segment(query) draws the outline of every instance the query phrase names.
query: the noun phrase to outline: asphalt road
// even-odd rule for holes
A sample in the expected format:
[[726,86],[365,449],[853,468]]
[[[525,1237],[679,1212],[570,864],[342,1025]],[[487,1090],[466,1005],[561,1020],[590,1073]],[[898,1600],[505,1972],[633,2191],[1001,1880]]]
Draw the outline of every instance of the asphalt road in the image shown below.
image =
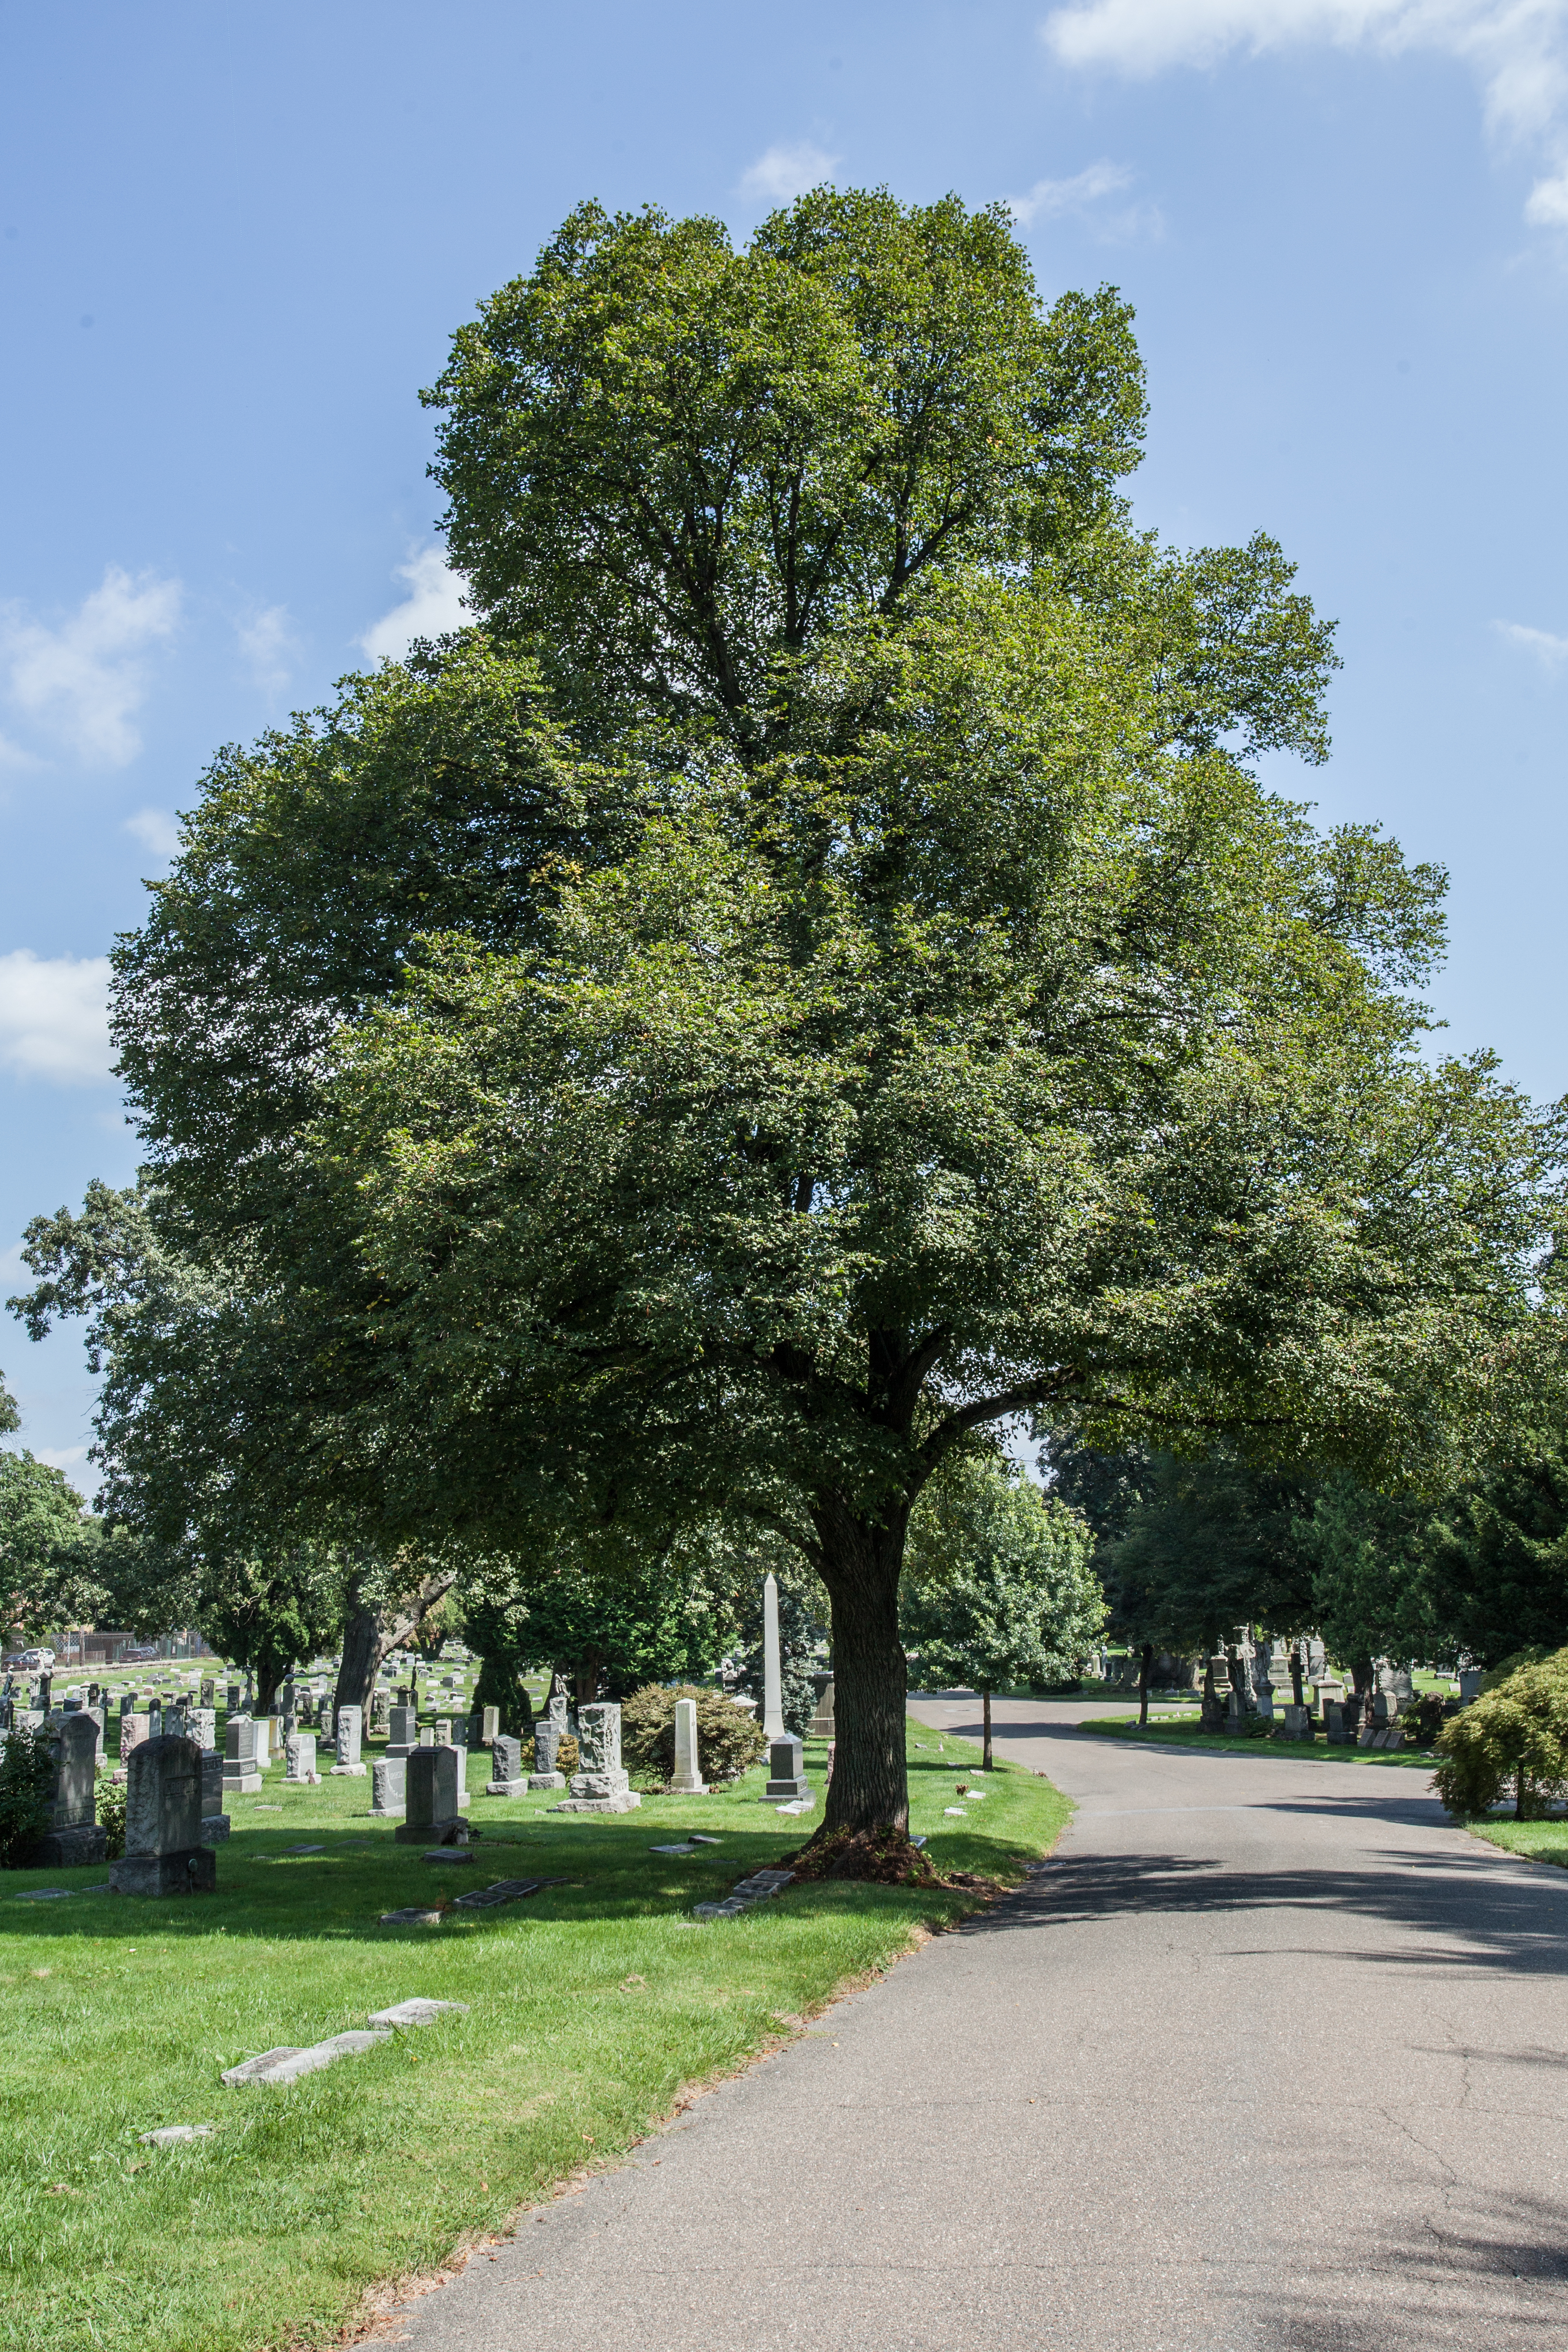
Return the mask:
[[[1124,1748],[1076,1731],[1081,1706],[999,1702],[998,1745],[1048,1773],[1079,1805],[1054,1869],[835,2010],[816,2032],[704,2100],[624,2167],[521,2220],[514,2241],[405,2310],[390,2330],[425,2352],[519,2352],[552,2337],[612,2352],[838,2352],[860,2346],[938,2352],[1020,2347],[1268,2352],[1507,2352],[1568,2340],[1568,1873],[1515,1862],[1449,1828],[1416,1771]],[[923,1719],[973,1733],[974,1701],[921,1701]]]

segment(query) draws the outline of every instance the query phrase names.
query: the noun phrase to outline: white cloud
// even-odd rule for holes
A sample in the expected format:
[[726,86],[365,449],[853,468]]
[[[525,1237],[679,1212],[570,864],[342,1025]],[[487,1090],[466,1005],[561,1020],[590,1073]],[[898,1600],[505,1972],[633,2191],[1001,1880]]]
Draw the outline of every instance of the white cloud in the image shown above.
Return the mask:
[[41,1076],[60,1084],[96,1083],[109,1077],[111,1056],[106,1015],[110,968],[107,957],[41,959],[28,949],[0,954],[0,1062],[23,1076]]
[[125,821],[122,829],[133,835],[152,855],[163,860],[171,860],[179,853],[180,842],[177,823],[168,813],[149,807],[140,811]]
[[1466,65],[1481,85],[1489,126],[1498,133],[1547,143],[1557,174],[1538,184],[1525,209],[1534,224],[1568,226],[1568,0],[1073,0],[1052,13],[1042,28],[1046,44],[1069,68],[1101,68],[1145,78],[1176,66],[1209,67],[1237,48],[1255,56],[1310,42],[1395,56],[1411,51],[1436,52]]
[[1568,636],[1559,636],[1535,627],[1511,622],[1500,621],[1496,625],[1500,632],[1513,643],[1535,656],[1548,670],[1553,670],[1568,658]]
[[1106,201],[1128,190],[1133,176],[1127,167],[1102,159],[1068,179],[1039,179],[1026,194],[1007,198],[1009,207],[1019,225],[1026,229],[1040,222],[1070,216],[1090,226],[1100,236],[1124,236],[1144,232],[1158,235],[1163,226],[1157,207],[1131,205],[1106,208]]
[[1525,217],[1533,226],[1568,228],[1568,166],[1554,175],[1537,183],[1525,206]]
[[88,1459],[88,1448],[85,1444],[70,1447],[37,1449],[35,1459],[67,1473]]
[[250,619],[235,624],[240,651],[257,683],[269,693],[280,692],[288,682],[291,661],[297,648],[286,606],[277,605],[258,611]]
[[783,205],[826,181],[839,159],[806,141],[793,144],[778,143],[771,147],[742,174],[737,191],[742,197]]
[[53,628],[26,617],[22,607],[12,605],[0,614],[0,662],[11,707],[79,759],[100,765],[122,766],[142,748],[133,722],[150,684],[146,655],[171,636],[178,621],[182,593],[180,583],[145,573],[135,578],[110,565],[99,588],[88,594],[75,613]]
[[461,604],[466,582],[448,567],[439,549],[431,547],[414,553],[393,575],[409,583],[410,593],[405,601],[365,631],[356,642],[372,659],[402,659],[416,638],[432,638],[464,626],[472,619]]

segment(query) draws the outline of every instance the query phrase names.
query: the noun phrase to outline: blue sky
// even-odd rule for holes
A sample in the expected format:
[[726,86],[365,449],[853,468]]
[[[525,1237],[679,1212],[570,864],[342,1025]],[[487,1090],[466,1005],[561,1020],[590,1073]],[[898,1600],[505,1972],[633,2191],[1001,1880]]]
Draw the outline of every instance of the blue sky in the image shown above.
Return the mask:
[[[435,530],[430,421],[415,397],[479,298],[522,268],[574,201],[720,213],[741,236],[765,209],[820,177],[1016,203],[1044,294],[1110,278],[1135,302],[1153,404],[1148,457],[1132,488],[1139,518],[1178,543],[1276,533],[1342,634],[1331,767],[1277,776],[1331,817],[1372,817],[1452,871],[1452,954],[1436,998],[1456,1047],[1496,1046],[1510,1075],[1540,1097],[1566,1088],[1559,982],[1568,655],[1563,366],[1568,303],[1568,0],[1077,0],[1077,5],[600,5],[591,12],[476,0],[11,5],[0,5],[0,1272],[7,1293],[24,1278],[14,1245],[28,1215],[132,1174],[136,1150],[105,1066],[102,957],[114,932],[133,924],[211,751],[324,698],[335,677],[458,613]],[[21,1442],[83,1478],[92,1393],[74,1333],[37,1349],[7,1320],[0,1360],[25,1412]]]

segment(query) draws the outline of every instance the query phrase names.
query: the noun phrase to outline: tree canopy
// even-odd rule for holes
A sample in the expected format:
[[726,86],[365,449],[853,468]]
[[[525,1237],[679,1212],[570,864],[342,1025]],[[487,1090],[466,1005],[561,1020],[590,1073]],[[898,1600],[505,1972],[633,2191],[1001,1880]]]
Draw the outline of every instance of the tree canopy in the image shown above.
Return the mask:
[[[772,218],[739,253],[715,223],[582,212],[460,334],[435,393],[450,541],[482,629],[346,687],[336,707],[216,761],[145,926],[117,948],[116,1033],[155,1173],[143,1202],[170,1265],[158,1305],[121,1327],[110,1389],[170,1396],[186,1495],[229,1525],[280,1493],[347,1542],[521,1559],[584,1528],[656,1549],[686,1529],[749,1521],[797,1548],[830,1597],[839,1730],[829,1825],[903,1822],[906,1811],[898,1589],[910,1510],[961,1441],[1030,1409],[1112,1447],[1131,1438],[1350,1464],[1364,1475],[1463,1454],[1518,1366],[1537,1299],[1558,1139],[1483,1057],[1429,1064],[1415,989],[1440,949],[1442,878],[1365,827],[1320,834],[1247,765],[1259,749],[1321,758],[1331,640],[1271,541],[1182,556],[1133,530],[1118,488],[1136,457],[1144,401],[1130,311],[1110,289],[1041,307],[1004,214],[822,191]],[[154,1424],[122,1412],[125,1450]]]

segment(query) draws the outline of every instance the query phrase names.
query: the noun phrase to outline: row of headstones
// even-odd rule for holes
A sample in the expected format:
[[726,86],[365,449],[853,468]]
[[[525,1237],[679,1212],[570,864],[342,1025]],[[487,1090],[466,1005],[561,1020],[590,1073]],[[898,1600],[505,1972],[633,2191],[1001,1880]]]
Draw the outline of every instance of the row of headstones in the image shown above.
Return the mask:
[[[230,1829],[223,1809],[222,1759],[214,1749],[204,1752],[194,1739],[178,1731],[137,1744],[128,1764],[125,1852],[110,1865],[110,1885],[124,1893],[168,1893],[216,1884],[213,1847]],[[101,1727],[89,1712],[49,1718],[55,1774],[48,1828],[24,1858],[24,1867],[56,1867],[102,1864],[106,1857],[107,1832],[96,1819],[96,1791]]]

